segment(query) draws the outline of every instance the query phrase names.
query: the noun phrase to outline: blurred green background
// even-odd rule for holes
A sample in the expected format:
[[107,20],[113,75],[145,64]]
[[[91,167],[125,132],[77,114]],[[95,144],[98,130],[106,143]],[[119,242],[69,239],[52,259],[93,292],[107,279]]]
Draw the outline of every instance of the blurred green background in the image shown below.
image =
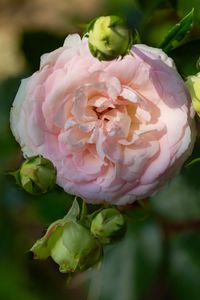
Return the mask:
[[[61,46],[67,33],[77,32],[82,33],[85,22],[99,15],[116,14],[125,15],[131,28],[136,27],[140,33],[142,42],[152,46],[158,46],[170,28],[194,7],[195,11],[194,26],[184,45],[172,51],[169,55],[175,59],[177,66],[183,77],[197,72],[196,62],[200,54],[200,0],[194,0],[88,0],[84,1],[76,0],[0,0],[0,196],[0,300],[62,300],[66,299],[85,300],[200,300],[200,182],[199,175],[200,167],[199,163],[189,167],[184,167],[181,174],[175,178],[145,204],[145,209],[136,204],[132,210],[127,212],[128,222],[128,230],[124,240],[106,248],[104,259],[100,270],[91,270],[84,273],[75,275],[70,282],[66,275],[60,274],[57,267],[51,260],[42,262],[38,261],[32,261],[28,254],[28,250],[36,240],[42,235],[49,224],[64,215],[71,203],[72,198],[58,189],[51,193],[41,197],[31,197],[17,189],[12,178],[6,176],[4,172],[18,168],[22,160],[21,152],[10,131],[9,124],[9,112],[21,78],[28,76],[38,68],[40,55]],[[200,156],[200,144],[197,140],[193,155],[194,158]]]

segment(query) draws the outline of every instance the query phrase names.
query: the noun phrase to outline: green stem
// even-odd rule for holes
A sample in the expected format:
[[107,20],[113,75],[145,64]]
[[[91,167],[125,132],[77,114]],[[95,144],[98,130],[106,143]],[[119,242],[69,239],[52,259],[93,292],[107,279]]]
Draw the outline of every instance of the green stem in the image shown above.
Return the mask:
[[87,205],[85,201],[83,199],[82,201],[82,206],[81,210],[80,221],[84,220],[84,219],[87,214]]

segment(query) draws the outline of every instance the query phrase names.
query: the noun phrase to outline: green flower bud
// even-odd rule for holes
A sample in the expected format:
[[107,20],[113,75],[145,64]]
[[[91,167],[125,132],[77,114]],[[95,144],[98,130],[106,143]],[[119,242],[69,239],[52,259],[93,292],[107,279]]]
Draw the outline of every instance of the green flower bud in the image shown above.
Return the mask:
[[103,16],[94,20],[89,24],[88,29],[88,37],[89,47],[92,55],[96,57],[100,60],[111,60],[116,58],[121,55],[122,56],[128,53],[133,43],[133,38],[131,32],[127,28],[125,23],[123,19],[117,16]]
[[83,226],[74,220],[69,218],[65,218],[55,222],[49,227],[45,236],[36,242],[31,249],[34,255],[34,259],[44,259],[50,256],[59,266],[60,272],[65,273],[69,273],[77,271],[83,271],[96,264],[99,262],[102,256],[102,248],[98,241],[92,236],[88,229]]
[[17,184],[21,187],[27,192],[33,195],[36,195],[50,191],[54,186],[56,182],[56,170],[51,162],[41,156],[35,156],[29,158],[23,163],[21,167],[17,172],[13,173],[16,179]]
[[91,226],[91,232],[94,236],[98,238],[102,244],[106,244],[111,242],[116,238],[120,237],[124,234],[126,226],[124,217],[123,216],[117,209],[113,208],[106,208],[108,209],[104,209],[96,215],[92,221]]
[[200,72],[195,75],[187,77],[186,85],[190,93],[192,101],[194,108],[200,118]]

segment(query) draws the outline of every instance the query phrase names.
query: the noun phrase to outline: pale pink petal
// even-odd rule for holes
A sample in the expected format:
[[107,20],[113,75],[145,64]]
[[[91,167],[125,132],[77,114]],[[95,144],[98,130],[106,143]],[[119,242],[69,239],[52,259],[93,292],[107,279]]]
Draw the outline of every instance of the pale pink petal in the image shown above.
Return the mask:
[[66,48],[70,48],[77,47],[81,45],[81,37],[77,34],[69,34],[65,40],[63,47]]

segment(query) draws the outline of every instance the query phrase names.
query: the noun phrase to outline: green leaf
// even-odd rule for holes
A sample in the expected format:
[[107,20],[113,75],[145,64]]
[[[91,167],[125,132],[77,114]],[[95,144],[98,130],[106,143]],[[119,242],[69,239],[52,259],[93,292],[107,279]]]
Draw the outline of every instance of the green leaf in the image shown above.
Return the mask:
[[195,300],[200,300],[200,257],[199,253],[200,245],[200,237],[199,232],[192,232],[190,233],[182,233],[173,237],[170,242],[169,270],[169,279],[171,287],[175,295],[174,299],[181,300],[186,300],[190,299]]
[[194,9],[192,9],[190,13],[186,15],[183,19],[172,28],[162,42],[161,41],[160,48],[161,48],[166,52],[167,52],[179,46],[191,28],[193,24],[193,19]]
[[195,158],[197,159],[194,159],[185,166],[188,167],[194,164],[195,163],[200,162],[200,158]]
[[93,270],[90,274],[91,278],[89,293],[89,299],[100,300],[108,300],[112,299],[119,300],[141,300],[146,291],[151,285],[157,277],[162,255],[162,239],[160,230],[156,224],[151,220],[143,222],[138,222],[133,219],[130,223],[129,221],[126,237],[122,239],[122,241],[106,248],[105,254],[103,260],[101,269],[97,271]]
[[[183,16],[189,11],[193,8],[194,8],[194,26],[196,27],[200,25],[200,4],[199,0],[176,0],[177,4],[177,9],[178,15]],[[197,30],[197,32],[196,31],[198,37],[199,34]],[[173,1],[175,0],[170,0]]]

